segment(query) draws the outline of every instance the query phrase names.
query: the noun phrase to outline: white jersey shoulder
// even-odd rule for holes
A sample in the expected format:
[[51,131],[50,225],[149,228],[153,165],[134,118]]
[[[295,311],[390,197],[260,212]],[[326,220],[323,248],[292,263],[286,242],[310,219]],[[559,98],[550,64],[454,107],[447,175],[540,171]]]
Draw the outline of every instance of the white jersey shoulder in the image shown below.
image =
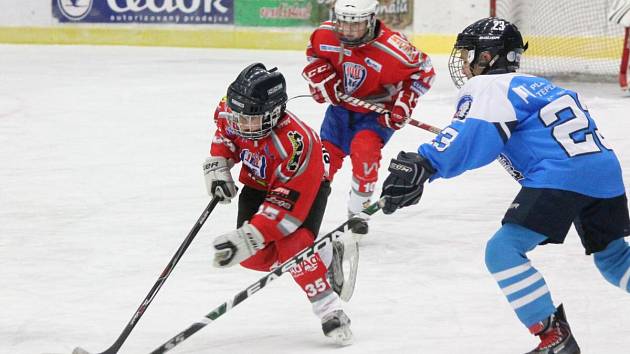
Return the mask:
[[457,111],[454,118],[459,119],[473,118],[493,123],[509,122],[517,120],[514,108],[508,97],[508,91],[513,78],[516,76],[528,76],[530,75],[515,73],[509,73],[507,74],[485,75],[475,76],[467,81],[460,89],[457,107]]

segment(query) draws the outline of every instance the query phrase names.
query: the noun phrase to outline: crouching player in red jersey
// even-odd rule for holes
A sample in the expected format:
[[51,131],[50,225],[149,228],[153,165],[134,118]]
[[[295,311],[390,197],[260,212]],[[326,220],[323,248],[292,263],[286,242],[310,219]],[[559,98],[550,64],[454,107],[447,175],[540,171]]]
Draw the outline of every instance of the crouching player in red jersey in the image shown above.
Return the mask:
[[[316,133],[293,114],[285,110],[287,99],[285,78],[275,68],[268,70],[262,63],[255,63],[245,68],[228,88],[227,96],[216,109],[214,119],[217,126],[208,158],[204,164],[204,172],[209,196],[221,198],[227,204],[238,192],[229,170],[237,163],[242,162],[239,179],[244,185],[238,203],[237,229],[214,239],[214,266],[229,267],[239,263],[246,268],[268,272],[313,244],[318,233],[330,191],[330,184],[326,177],[321,140]],[[327,252],[323,250],[291,269],[291,274],[298,285],[303,289],[311,303],[315,314],[320,318],[325,336],[331,337],[339,344],[349,344],[352,338],[349,319],[342,309],[339,295],[333,291],[327,277],[327,264],[331,263],[332,249]]]
[[[330,175],[331,179],[341,166],[344,158],[349,155],[352,163],[352,180],[348,206],[351,228],[354,234],[362,235],[367,233],[367,215],[359,213],[369,203],[377,180],[381,157],[381,150],[395,131],[404,126],[410,118],[419,97],[429,90],[435,74],[429,57],[415,48],[403,34],[391,30],[376,18],[377,0],[338,0],[334,7],[334,19],[324,23],[312,33],[306,53],[309,64],[303,69],[303,76],[308,82],[313,97],[318,103],[329,103],[321,128],[321,138],[331,157]],[[381,103],[392,113],[381,115],[343,101],[339,97],[339,92],[374,103]]]

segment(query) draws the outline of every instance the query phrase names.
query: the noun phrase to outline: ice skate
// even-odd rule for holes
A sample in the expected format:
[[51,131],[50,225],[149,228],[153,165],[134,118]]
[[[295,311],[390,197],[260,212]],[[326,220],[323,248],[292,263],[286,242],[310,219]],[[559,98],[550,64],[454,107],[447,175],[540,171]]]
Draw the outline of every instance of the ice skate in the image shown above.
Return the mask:
[[333,257],[328,270],[328,280],[334,292],[338,294],[342,301],[348,302],[351,298],[353,294],[355,286],[357,273],[359,253],[357,243],[351,238],[347,237],[340,241],[333,241]]
[[343,346],[351,344],[353,337],[350,327],[351,321],[344,312],[342,309],[336,310],[326,315],[322,319],[322,329],[325,335],[333,339],[336,344]]
[[534,349],[526,354],[581,354],[580,349],[572,334],[564,312],[563,305],[560,305],[554,314],[545,320],[530,327],[530,331],[539,337],[542,342]]
[[367,234],[369,229],[368,224],[368,215],[363,213],[359,213],[355,214],[349,213],[348,216],[348,226],[350,231],[356,242],[359,242],[363,236]]

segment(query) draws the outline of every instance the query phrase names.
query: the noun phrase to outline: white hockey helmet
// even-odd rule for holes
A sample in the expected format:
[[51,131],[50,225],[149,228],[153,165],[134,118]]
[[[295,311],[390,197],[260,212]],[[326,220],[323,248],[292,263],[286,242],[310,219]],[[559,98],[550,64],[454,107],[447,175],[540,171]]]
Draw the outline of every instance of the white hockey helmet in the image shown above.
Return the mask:
[[335,30],[342,43],[348,46],[358,46],[373,40],[375,36],[376,17],[376,13],[378,2],[377,0],[337,0],[334,6],[334,16],[333,20],[335,25]]

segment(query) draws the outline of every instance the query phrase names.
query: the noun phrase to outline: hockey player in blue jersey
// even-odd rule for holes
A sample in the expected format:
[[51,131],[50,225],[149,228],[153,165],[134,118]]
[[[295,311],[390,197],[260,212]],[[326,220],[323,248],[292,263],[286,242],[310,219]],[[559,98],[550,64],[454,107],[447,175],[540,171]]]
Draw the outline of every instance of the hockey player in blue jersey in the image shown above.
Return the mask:
[[557,86],[544,78],[516,73],[521,56],[527,48],[516,26],[500,18],[485,18],[472,24],[459,34],[449,61],[451,77],[460,90],[454,120],[429,144],[422,144],[416,152],[401,152],[389,165],[390,174],[383,183],[384,213],[389,214],[402,207],[416,204],[422,195],[424,182],[454,177],[468,170],[479,168],[497,159],[509,170],[522,187],[503,218],[501,227],[489,240],[486,247],[486,265],[521,321],[541,342],[531,353],[558,354],[577,354],[581,352],[571,332],[562,305],[555,307],[548,288],[542,276],[532,265],[526,254],[539,245],[563,242],[573,222],[587,254],[593,255],[595,265],[607,281],[630,293],[630,247],[624,239],[630,232],[627,202],[620,165],[616,156],[599,131],[587,108],[575,92]]

